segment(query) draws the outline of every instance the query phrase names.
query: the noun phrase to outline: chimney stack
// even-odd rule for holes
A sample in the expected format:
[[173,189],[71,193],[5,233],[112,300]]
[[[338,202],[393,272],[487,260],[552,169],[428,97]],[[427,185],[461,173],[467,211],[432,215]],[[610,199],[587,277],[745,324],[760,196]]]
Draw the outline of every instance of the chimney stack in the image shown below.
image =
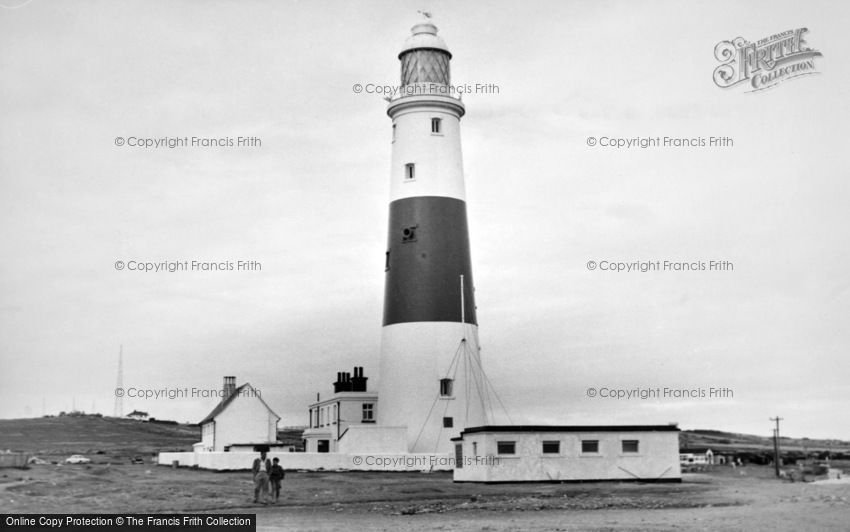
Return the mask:
[[367,392],[367,379],[364,375],[363,367],[354,367],[354,377],[352,380],[352,386],[351,391],[358,392]]
[[352,373],[346,372],[337,372],[337,380],[333,383],[334,387],[334,393],[347,392],[363,392],[367,391],[367,387],[366,383],[367,379],[363,375],[363,367],[354,367],[353,376]]
[[225,376],[223,380],[222,401],[228,399],[234,392],[235,394],[236,386],[235,382],[236,376]]

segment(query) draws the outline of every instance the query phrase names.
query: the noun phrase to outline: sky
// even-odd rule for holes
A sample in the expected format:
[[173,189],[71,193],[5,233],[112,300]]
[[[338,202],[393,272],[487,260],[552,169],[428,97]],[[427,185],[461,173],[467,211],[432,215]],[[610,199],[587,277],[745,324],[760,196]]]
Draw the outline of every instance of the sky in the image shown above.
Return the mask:
[[[451,51],[454,84],[492,84],[498,90],[463,95],[467,111],[461,123],[474,278],[484,368],[515,423],[591,424],[644,423],[771,435],[771,417],[782,416],[782,432],[788,436],[850,439],[846,413],[850,388],[850,288],[846,267],[850,258],[850,188],[845,158],[850,117],[850,6],[834,2],[674,2],[670,1],[416,2],[178,1],[165,3],[85,1],[0,0],[0,346],[0,418],[28,417],[74,410],[113,414],[119,353],[123,349],[123,388],[140,393],[220,389],[224,374],[254,385],[287,427],[307,424],[307,404],[330,391],[336,373],[361,365],[377,390],[392,130],[383,95],[353,85],[399,85],[398,53],[421,9],[429,11]],[[743,84],[722,89],[713,82],[716,44],[741,36],[751,41],[804,27],[806,44],[819,51],[814,72],[753,93]],[[123,397],[123,411],[144,410],[156,418],[198,422],[217,404],[215,397]],[[260,271],[131,271],[134,263],[257,261]],[[725,271],[609,271],[607,264],[641,261],[729,262]],[[131,139],[256,137],[260,146],[130,147]],[[619,148],[601,144],[634,138],[732,139],[728,146]],[[722,389],[716,397],[680,397],[677,389],[707,394]],[[610,397],[655,390],[658,397]]]

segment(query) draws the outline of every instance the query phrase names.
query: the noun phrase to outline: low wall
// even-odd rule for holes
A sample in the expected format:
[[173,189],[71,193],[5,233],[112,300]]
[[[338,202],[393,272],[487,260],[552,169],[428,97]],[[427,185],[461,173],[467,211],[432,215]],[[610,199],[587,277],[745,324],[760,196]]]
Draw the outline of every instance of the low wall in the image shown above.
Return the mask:
[[[278,458],[283,469],[315,471],[324,470],[347,471],[450,471],[453,467],[453,463],[447,454],[360,454],[270,452],[266,454],[269,459]],[[158,463],[163,466],[171,466],[175,463],[180,467],[197,467],[203,469],[223,471],[230,470],[250,470],[258,453],[204,452],[186,452],[180,453],[164,452],[159,454]]]

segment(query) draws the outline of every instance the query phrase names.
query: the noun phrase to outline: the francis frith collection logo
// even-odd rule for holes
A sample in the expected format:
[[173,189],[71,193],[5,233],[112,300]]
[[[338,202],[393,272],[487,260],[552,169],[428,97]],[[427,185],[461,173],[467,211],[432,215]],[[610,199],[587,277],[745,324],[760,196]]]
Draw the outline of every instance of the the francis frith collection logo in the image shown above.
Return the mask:
[[717,44],[714,50],[715,59],[723,63],[714,69],[713,79],[716,85],[722,88],[729,88],[746,82],[751,88],[748,92],[758,91],[774,87],[782,82],[811,74],[816,74],[815,58],[823,55],[818,51],[809,47],[805,39],[808,28],[800,28],[786,31],[752,42],[748,41],[741,36],[729,41],[723,41]]

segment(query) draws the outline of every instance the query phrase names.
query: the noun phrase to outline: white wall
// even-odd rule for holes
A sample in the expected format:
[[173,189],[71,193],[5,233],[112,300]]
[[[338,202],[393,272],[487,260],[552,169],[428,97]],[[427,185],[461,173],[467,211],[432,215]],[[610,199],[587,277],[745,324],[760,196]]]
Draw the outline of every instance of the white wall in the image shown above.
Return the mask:
[[[380,367],[381,383],[378,420],[378,425],[394,427],[407,425],[408,450],[412,452],[425,452],[450,453],[453,448],[451,438],[458,436],[464,428],[485,425],[487,421],[482,396],[483,377],[478,369],[480,362],[477,325],[452,322],[416,322],[394,324],[382,327],[382,341]],[[449,398],[439,397],[440,379],[447,376],[454,376],[453,396]],[[453,418],[453,428],[443,428],[443,416]],[[455,358],[464,337],[466,341],[466,349]],[[453,375],[447,375],[451,368]]]
[[338,442],[338,452],[346,454],[365,453],[380,453],[405,454],[407,450],[407,427],[389,427],[370,425],[352,425]]
[[223,451],[226,446],[235,443],[249,443],[274,442],[277,438],[277,419],[262,402],[260,398],[248,393],[243,393],[233,399],[227,407],[215,419],[215,438],[214,451]]
[[[392,471],[451,471],[452,465],[449,455],[439,454],[353,454],[331,453],[282,453],[272,452],[267,454],[269,459],[277,457],[285,470],[294,470],[317,471],[321,470]],[[181,468],[196,466],[203,469],[218,470],[250,470],[257,453],[206,452],[202,453],[182,452],[184,453],[159,453],[158,464],[170,467],[175,460]]]
[[[626,480],[670,480],[681,479],[678,448],[678,431],[640,432],[618,432],[509,432],[474,433],[465,435],[462,442],[464,467],[454,469],[454,481],[478,481],[489,482],[607,480],[613,479]],[[516,455],[498,455],[497,441],[516,441]],[[561,441],[561,452],[557,454],[542,454],[542,441]],[[582,439],[599,441],[599,454],[586,454],[581,452]],[[637,439],[639,443],[639,453],[623,453],[621,441]],[[473,453],[473,443],[477,443],[478,459]]]
[[201,427],[201,440],[202,450],[208,451],[212,451],[214,447],[215,422],[214,421],[203,424]]

